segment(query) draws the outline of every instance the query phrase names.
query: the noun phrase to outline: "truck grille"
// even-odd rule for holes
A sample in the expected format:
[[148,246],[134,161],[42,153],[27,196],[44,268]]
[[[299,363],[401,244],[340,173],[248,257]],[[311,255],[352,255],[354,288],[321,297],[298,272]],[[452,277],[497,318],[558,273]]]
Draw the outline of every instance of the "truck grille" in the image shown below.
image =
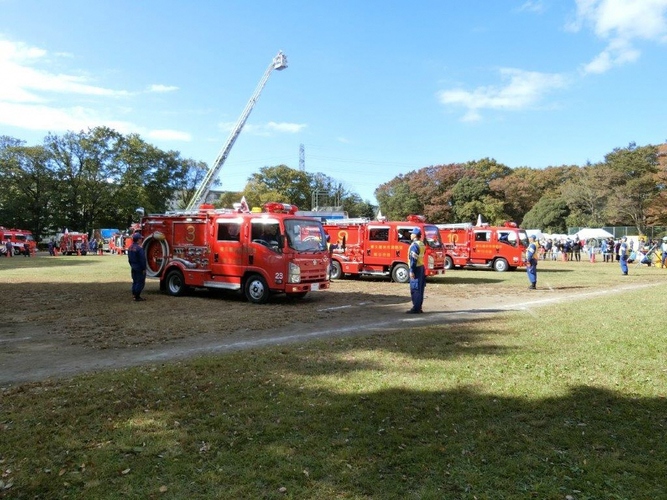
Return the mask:
[[301,283],[309,283],[320,282],[326,280],[326,271],[327,261],[321,258],[312,258],[308,259],[300,259],[298,262],[301,272]]

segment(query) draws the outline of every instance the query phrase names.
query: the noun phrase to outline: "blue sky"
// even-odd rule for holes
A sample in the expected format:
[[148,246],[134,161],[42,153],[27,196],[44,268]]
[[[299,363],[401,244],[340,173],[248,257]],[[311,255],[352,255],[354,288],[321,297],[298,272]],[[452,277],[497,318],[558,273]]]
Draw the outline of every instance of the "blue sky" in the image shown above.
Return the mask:
[[299,169],[299,147],[305,145],[305,170],[327,174],[374,204],[374,188],[398,175],[427,166],[491,158],[511,167],[596,163],[615,148],[666,142],[667,0],[387,0],[235,1],[33,0],[0,0],[0,133],[39,145],[47,133],[64,133],[104,124],[123,133],[135,132],[162,149],[180,151],[184,157],[212,164],[274,56],[282,49],[290,65],[281,73],[274,70],[220,174],[223,189],[242,190],[248,177],[262,167],[283,164]]

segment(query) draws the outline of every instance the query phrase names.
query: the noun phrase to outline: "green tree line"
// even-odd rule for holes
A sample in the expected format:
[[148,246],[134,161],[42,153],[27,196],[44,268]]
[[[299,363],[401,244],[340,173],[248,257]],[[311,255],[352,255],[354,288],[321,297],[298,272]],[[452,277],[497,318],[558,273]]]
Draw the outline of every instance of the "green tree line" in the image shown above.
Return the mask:
[[[462,163],[426,167],[400,175],[378,187],[375,192],[382,213],[390,219],[403,220],[409,214],[421,214],[434,223],[474,222],[479,215],[494,225],[509,220],[529,228],[539,228],[548,232],[565,232],[568,226],[634,225],[642,234],[649,225],[667,225],[667,163],[658,146],[630,144],[626,147],[614,149],[597,164],[553,166],[542,169],[527,167],[511,168],[489,158]],[[184,158],[176,151],[164,151],[147,143],[137,134],[123,135],[104,126],[77,133],[69,132],[62,135],[47,134],[40,146],[27,146],[24,141],[0,135],[0,225],[32,230],[37,237],[67,229],[90,233],[102,227],[126,228],[138,220],[137,208],[142,207],[146,213],[158,213],[183,207],[194,193],[208,168],[206,163]],[[244,196],[250,206],[260,206],[269,201],[293,203],[303,210],[312,210],[313,193],[322,193],[353,217],[374,217],[378,208],[347,188],[344,183],[320,173],[310,173],[280,165],[262,168],[250,176],[242,192],[224,192],[217,206],[230,207]]]

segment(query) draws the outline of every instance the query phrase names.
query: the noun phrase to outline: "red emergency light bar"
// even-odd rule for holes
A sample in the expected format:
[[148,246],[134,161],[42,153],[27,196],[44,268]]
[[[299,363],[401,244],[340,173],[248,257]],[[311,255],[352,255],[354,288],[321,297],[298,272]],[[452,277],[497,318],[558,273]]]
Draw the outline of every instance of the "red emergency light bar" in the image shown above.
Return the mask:
[[406,219],[407,221],[415,223],[425,223],[426,221],[426,217],[422,215],[408,215]]
[[283,213],[294,214],[298,211],[298,207],[294,205],[290,204],[283,203],[277,202],[269,202],[265,204],[264,203],[263,207],[266,212],[273,213]]

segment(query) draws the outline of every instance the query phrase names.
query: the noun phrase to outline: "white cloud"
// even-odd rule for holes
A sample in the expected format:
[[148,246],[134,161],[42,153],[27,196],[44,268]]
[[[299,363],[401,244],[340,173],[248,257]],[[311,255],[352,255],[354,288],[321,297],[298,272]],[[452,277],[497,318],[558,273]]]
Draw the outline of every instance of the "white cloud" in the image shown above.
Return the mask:
[[155,130],[148,132],[147,136],[153,139],[165,141],[183,141],[188,142],[192,140],[191,134],[184,132],[173,130],[164,129],[166,130]]
[[[73,58],[69,53],[50,53],[45,50],[22,43],[0,39],[0,124],[32,131],[54,132],[79,131],[98,126],[107,126],[121,133],[139,133],[158,140],[173,141],[191,141],[190,133],[173,130],[150,130],[128,121],[116,118],[128,114],[125,99],[133,97],[136,93],[125,90],[116,90],[96,85],[86,76],[52,71],[48,69],[53,61]],[[179,88],[163,85],[151,85],[148,90],[152,92],[170,92]],[[109,98],[122,99],[121,104],[114,100],[110,106]],[[86,96],[86,106],[77,104]],[[94,100],[99,97],[108,99],[98,102]]]
[[32,66],[45,61],[48,55],[46,51],[20,43],[16,43],[4,40],[0,40],[0,85],[0,99],[5,102],[26,102],[33,103],[50,101],[50,93],[60,93],[99,96],[127,96],[129,92],[109,89],[89,84],[86,78],[81,76],[51,73],[38,69]]
[[462,89],[445,90],[438,93],[438,97],[441,103],[450,106],[461,106],[467,109],[462,121],[477,121],[481,119],[480,111],[484,109],[503,110],[516,110],[527,109],[538,105],[544,96],[555,89],[562,88],[567,85],[567,80],[563,75],[524,71],[519,69],[503,68],[500,72],[501,78],[507,82],[501,86],[482,86],[471,91]]
[[[253,124],[245,124],[242,130],[246,133],[259,136],[270,136],[274,132],[296,134],[308,126],[305,124],[301,124],[281,122],[282,123],[269,122],[268,123],[259,125]],[[223,122],[218,125],[221,130],[227,132],[233,131],[236,126],[236,122]]]
[[150,86],[149,85],[148,91],[151,92],[162,93],[175,91],[179,89],[179,87],[175,86],[170,86],[159,84],[154,84]]
[[304,129],[307,125],[303,124],[287,123],[283,122],[279,123],[273,122],[269,122],[267,125],[267,129],[279,132],[291,133],[292,134],[297,133]]
[[523,3],[519,9],[519,11],[526,11],[538,13],[542,13],[546,10],[546,6],[542,0],[528,0]]
[[640,51],[633,46],[633,42],[638,39],[663,43],[667,42],[667,0],[576,0],[577,8],[575,20],[567,26],[575,31],[589,26],[598,38],[607,41],[607,47],[582,68],[585,73],[602,73],[616,66],[635,61],[640,57]]

